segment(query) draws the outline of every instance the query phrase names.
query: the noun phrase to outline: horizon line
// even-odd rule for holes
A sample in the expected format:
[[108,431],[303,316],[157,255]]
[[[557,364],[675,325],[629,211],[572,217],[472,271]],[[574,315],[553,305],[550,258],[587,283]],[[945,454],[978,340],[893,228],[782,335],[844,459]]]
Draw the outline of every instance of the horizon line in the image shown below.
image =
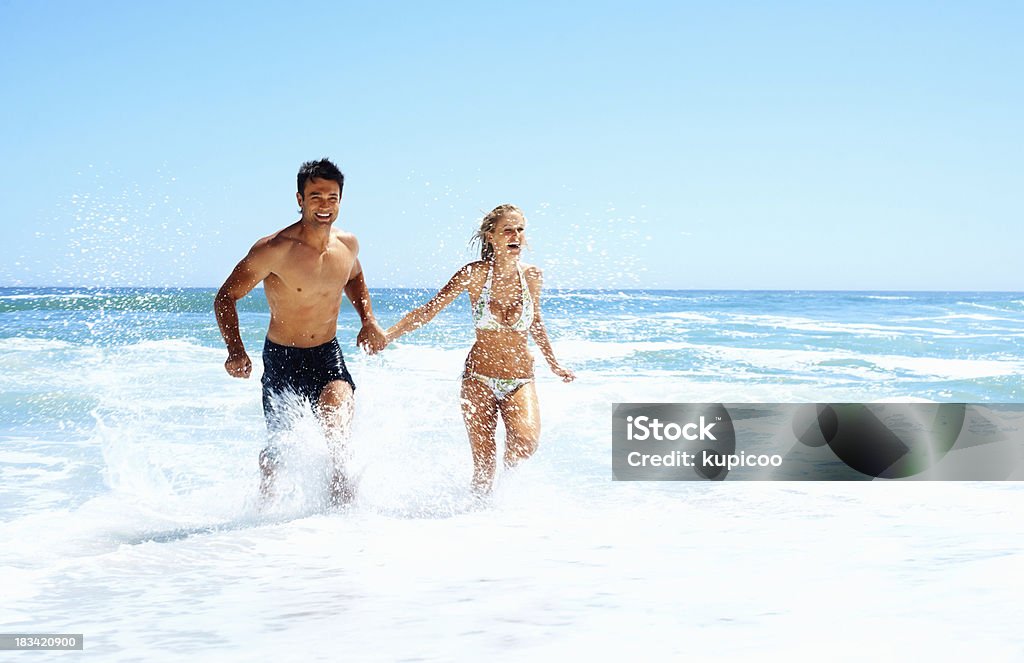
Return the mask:
[[[560,288],[554,287],[545,289],[550,292],[580,292],[584,291],[636,293],[649,292],[728,292],[769,293],[788,292],[855,293],[976,293],[999,294],[1024,294],[1024,290],[973,289],[854,289],[802,288],[667,288],[663,287],[641,288],[604,288],[600,287]],[[54,289],[77,290],[129,289],[144,290],[217,290],[221,286],[178,286],[156,285],[83,285],[79,286],[57,285],[0,285],[0,289]],[[379,286],[367,288],[371,290],[438,290],[437,286]],[[249,294],[263,288],[261,283]]]

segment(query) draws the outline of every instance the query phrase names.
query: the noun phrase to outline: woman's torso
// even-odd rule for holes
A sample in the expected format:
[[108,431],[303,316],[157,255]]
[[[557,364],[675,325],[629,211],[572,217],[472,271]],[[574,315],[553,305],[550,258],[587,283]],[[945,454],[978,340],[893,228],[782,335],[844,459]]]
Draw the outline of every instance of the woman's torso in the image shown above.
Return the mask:
[[492,264],[484,262],[474,264],[468,289],[476,332],[476,340],[466,360],[466,372],[495,377],[505,378],[518,377],[532,377],[534,360],[528,348],[527,336],[535,314],[533,296],[529,287],[527,268],[518,263],[515,271],[507,270],[497,275]]

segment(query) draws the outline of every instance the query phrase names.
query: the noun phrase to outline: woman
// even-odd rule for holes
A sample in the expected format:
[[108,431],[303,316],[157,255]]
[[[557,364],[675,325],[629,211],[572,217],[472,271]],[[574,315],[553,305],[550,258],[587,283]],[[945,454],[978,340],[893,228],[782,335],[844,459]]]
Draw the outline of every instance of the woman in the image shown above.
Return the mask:
[[497,207],[484,217],[474,240],[481,244],[481,260],[463,266],[432,300],[411,312],[386,331],[386,342],[390,343],[404,334],[426,324],[463,292],[468,292],[476,331],[476,340],[467,357],[461,387],[462,412],[472,449],[474,465],[473,488],[479,494],[490,493],[496,468],[495,432],[499,413],[506,427],[505,466],[512,467],[533,454],[537,447],[540,433],[540,415],[534,382],[533,359],[527,346],[527,335],[532,335],[552,371],[568,383],[575,378],[573,372],[560,366],[555,358],[541,317],[540,300],[542,274],[539,268],[519,263],[525,239],[526,219],[517,207],[505,204]]

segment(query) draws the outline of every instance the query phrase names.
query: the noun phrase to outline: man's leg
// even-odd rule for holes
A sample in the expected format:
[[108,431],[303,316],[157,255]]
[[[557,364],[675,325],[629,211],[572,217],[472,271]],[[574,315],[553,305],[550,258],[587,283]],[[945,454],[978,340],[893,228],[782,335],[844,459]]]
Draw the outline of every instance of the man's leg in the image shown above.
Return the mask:
[[332,461],[332,476],[330,490],[332,504],[348,504],[354,497],[354,487],[346,468],[349,452],[349,444],[351,433],[351,426],[354,413],[354,394],[351,385],[343,380],[334,380],[325,386],[318,399],[316,411],[324,432]]
[[259,455],[259,464],[261,471],[261,477],[259,490],[261,495],[265,500],[270,499],[273,495],[273,488],[274,476],[277,463],[277,453],[275,448],[268,446],[261,451]]
[[259,466],[261,471],[260,492],[265,501],[273,497],[274,480],[280,459],[278,440],[281,433],[289,427],[289,415],[282,399],[293,391],[288,379],[294,373],[288,348],[278,345],[266,339],[262,354],[264,372],[261,379],[262,391],[262,402],[268,436],[266,445],[259,455]]
[[272,498],[276,471],[280,460],[280,453],[278,447],[278,439],[283,431],[288,427],[287,414],[281,402],[282,394],[265,385],[263,393],[263,407],[267,430],[267,444],[259,455],[259,466],[261,471],[260,488],[260,494],[266,500]]

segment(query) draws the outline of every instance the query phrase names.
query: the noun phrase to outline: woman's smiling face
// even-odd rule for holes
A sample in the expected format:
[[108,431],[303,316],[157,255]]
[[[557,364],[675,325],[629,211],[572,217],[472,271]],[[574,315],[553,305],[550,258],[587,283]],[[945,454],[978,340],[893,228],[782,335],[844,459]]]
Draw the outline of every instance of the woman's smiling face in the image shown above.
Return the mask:
[[493,246],[496,255],[505,254],[519,256],[526,239],[526,221],[522,216],[515,214],[507,214],[498,220],[493,229],[488,235],[489,240]]

